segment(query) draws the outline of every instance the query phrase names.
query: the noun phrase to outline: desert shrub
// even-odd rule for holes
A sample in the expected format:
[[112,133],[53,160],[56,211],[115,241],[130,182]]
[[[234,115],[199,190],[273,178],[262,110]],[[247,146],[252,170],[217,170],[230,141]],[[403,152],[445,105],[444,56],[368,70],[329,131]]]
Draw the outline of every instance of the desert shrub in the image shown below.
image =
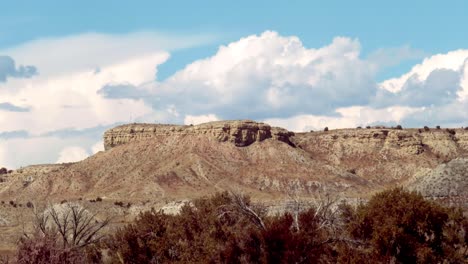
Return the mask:
[[461,215],[457,220],[449,215],[450,210],[430,201],[425,200],[421,195],[413,192],[407,192],[399,188],[382,192],[372,197],[367,204],[360,205],[349,219],[348,228],[351,238],[361,241],[363,245],[368,245],[366,250],[356,250],[352,252],[362,256],[366,255],[379,262],[416,263],[437,263],[445,260],[464,259],[462,251],[453,252],[452,248],[466,248],[466,241],[451,239],[447,236],[447,232],[457,234],[450,237],[458,237],[467,230],[460,224],[465,220]]
[[198,199],[184,205],[178,215],[167,215],[160,211],[153,210],[141,213],[136,221],[123,227],[101,244],[100,249],[108,250],[111,263],[446,263],[462,263],[466,259],[468,222],[461,211],[442,207],[434,202],[425,200],[421,195],[399,189],[393,189],[374,195],[368,202],[354,207],[343,202],[335,206],[333,202],[325,202],[315,206],[311,206],[303,211],[295,210],[275,216],[267,216],[264,207],[253,205],[248,197],[225,192],[206,198]]
[[424,131],[430,131],[430,128],[428,126],[424,126]]
[[401,125],[397,125],[395,128],[395,129],[400,130],[402,130],[403,129]]
[[30,208],[34,208],[34,206],[32,202],[28,201],[26,204],[26,207]]
[[6,168],[2,167],[1,169],[0,167],[0,175],[7,174],[8,174],[8,170]]
[[366,126],[366,129],[371,129],[371,126]]
[[318,212],[313,209],[299,213],[296,222],[292,214],[285,214],[275,217],[266,217],[264,207],[256,207],[252,205],[247,197],[223,193],[208,198],[195,200],[192,204],[186,204],[178,215],[167,215],[154,210],[141,214],[135,223],[128,225],[120,230],[107,241],[106,246],[116,262],[120,260],[124,263],[189,263],[302,263],[309,263],[318,260],[324,261],[334,255],[328,252],[334,252],[332,245],[335,240],[330,240],[331,233]]
[[359,126],[355,129],[363,129],[361,128],[363,127]]
[[68,263],[72,264],[77,263],[83,263],[84,253],[76,249],[64,249],[58,242],[58,236],[51,234],[44,235],[44,234],[37,233],[30,237],[25,237],[21,238],[17,255],[17,262],[21,264],[31,264],[40,263],[47,264],[45,263],[55,264]]
[[437,124],[436,129],[440,130],[442,128],[438,125]]
[[451,129],[447,128],[446,130],[449,134],[454,135],[456,134],[456,131],[453,129]]
[[114,205],[122,207],[124,207],[124,203],[121,201],[116,201],[115,203],[114,201]]
[[97,197],[95,201],[98,202],[102,202],[102,198],[101,197]]
[[464,128],[464,130],[468,130],[468,126]]
[[324,131],[329,131],[329,129],[330,128],[326,127],[325,126]]

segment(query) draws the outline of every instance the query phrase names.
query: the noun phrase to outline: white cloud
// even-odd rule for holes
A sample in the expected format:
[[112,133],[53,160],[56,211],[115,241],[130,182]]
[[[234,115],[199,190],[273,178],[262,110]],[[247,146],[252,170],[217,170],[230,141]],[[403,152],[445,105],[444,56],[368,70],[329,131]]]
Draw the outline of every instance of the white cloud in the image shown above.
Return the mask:
[[5,146],[2,141],[1,139],[0,141],[0,167],[9,167],[9,165],[12,165],[7,163],[7,154],[8,156],[7,150]]
[[[169,57],[169,51],[199,45],[211,40],[210,36],[205,35],[185,37],[152,33],[139,33],[123,35],[109,35],[93,33],[61,38],[52,38],[33,41],[7,50],[0,50],[0,54],[7,54],[19,65],[32,65],[37,68],[38,74],[28,79],[9,78],[4,82],[0,82],[0,102],[26,110],[13,112],[0,110],[0,126],[4,132],[19,130],[28,132],[32,137],[1,140],[1,150],[8,150],[8,155],[2,155],[0,161],[12,167],[16,167],[33,163],[49,163],[58,160],[58,152],[71,145],[90,150],[97,137],[66,139],[55,136],[43,136],[52,131],[71,129],[79,130],[113,124],[119,122],[131,122],[159,114],[142,100],[120,99],[110,101],[97,92],[106,85],[128,84],[143,89],[145,84],[156,80],[157,66],[165,62]],[[88,153],[75,150],[67,155]]]
[[[417,81],[421,82],[425,81],[432,72],[439,69],[446,69],[455,71],[459,71],[463,67],[468,56],[468,50],[458,50],[443,54],[439,54],[431,56],[427,58],[421,63],[416,65],[408,72],[399,77],[390,79],[383,82],[380,85],[381,88],[393,92],[397,92],[404,88],[406,82],[413,78]],[[464,89],[468,89],[468,87],[464,85]]]
[[96,140],[95,138],[83,135],[77,135],[73,137],[63,138],[56,136],[46,136],[22,138],[18,138],[0,139],[0,166],[6,166],[13,169],[33,164],[55,163],[59,158],[59,153],[69,146],[76,146],[85,149],[89,148]]
[[[154,122],[196,124],[222,119],[249,119],[260,120],[296,131],[305,131],[313,129],[353,127],[381,123],[400,123],[405,126],[437,123],[441,125],[460,125],[468,116],[468,50],[460,50],[428,57],[406,74],[377,84],[375,75],[381,68],[421,54],[407,47],[393,50],[380,50],[365,59],[361,58],[359,40],[337,36],[329,45],[318,48],[308,48],[295,36],[282,36],[275,32],[268,31],[258,35],[251,35],[221,47],[212,56],[192,62],[164,81],[157,81],[157,67],[167,61],[171,50],[200,44],[207,41],[209,37],[183,37],[146,33],[140,33],[115,36],[91,34],[35,41],[0,52],[9,56],[19,65],[37,66],[38,74],[28,79],[8,78],[7,82],[0,82],[0,103],[25,111],[8,112],[0,110],[0,127],[13,131],[24,131],[32,137],[0,139],[0,164],[16,167],[28,164],[81,159],[102,149],[101,137],[94,134],[80,137],[78,131],[88,128],[98,131],[111,124],[134,122]],[[74,130],[77,134],[72,137],[62,135]],[[66,131],[56,134],[50,132],[58,130]]]
[[398,124],[407,116],[411,114],[421,112],[421,108],[399,107],[399,106],[380,109],[375,109],[368,107],[355,106],[355,107],[340,108],[336,110],[338,116],[299,115],[287,118],[275,118],[265,119],[264,122],[274,126],[286,127],[291,130],[297,132],[305,132],[311,130],[321,130],[327,127],[331,129],[348,128],[354,128],[358,126],[362,126],[378,124],[394,123]]
[[102,140],[97,142],[91,147],[92,154],[95,154],[99,152],[100,151],[104,151],[104,143]]
[[195,125],[203,123],[205,123],[213,121],[218,121],[219,119],[216,115],[212,114],[208,114],[206,115],[193,116],[191,115],[186,115],[184,119],[184,124],[187,125],[191,125],[189,124]]
[[360,45],[357,40],[341,37],[336,38],[327,46],[317,49],[307,49],[297,37],[284,37],[275,32],[268,31],[258,35],[252,35],[222,47],[211,57],[193,62],[162,83],[156,83],[152,88],[154,102],[175,104],[180,114],[202,115],[213,112],[224,118],[263,118],[269,116],[289,116],[304,112],[322,114],[332,111],[337,107],[343,107],[358,104],[366,104],[375,91],[374,72],[372,65],[360,59]]
[[458,93],[459,98],[462,100],[468,100],[468,59],[466,59],[464,64],[462,72],[462,76],[460,81],[460,85],[462,88]]
[[[1,51],[0,54],[7,54],[14,58],[17,64],[22,64],[33,65],[37,67],[40,74],[50,76],[61,75],[105,67],[159,52],[163,52],[191,47],[204,44],[214,40],[213,36],[206,34],[188,35],[184,36],[150,32],[139,32],[127,34],[115,35],[93,33],[89,33],[64,37],[39,39]],[[146,70],[154,70],[154,65]]]
[[84,149],[80,147],[76,146],[72,146],[64,148],[61,152],[60,151],[59,157],[56,163],[60,163],[75,162],[80,161],[88,157],[89,153]]

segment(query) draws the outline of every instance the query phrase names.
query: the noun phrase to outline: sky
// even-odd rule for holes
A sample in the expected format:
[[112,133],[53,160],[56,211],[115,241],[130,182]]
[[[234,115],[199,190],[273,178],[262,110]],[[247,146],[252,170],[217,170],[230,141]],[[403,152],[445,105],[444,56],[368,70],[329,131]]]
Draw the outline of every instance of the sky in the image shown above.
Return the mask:
[[195,124],[216,120],[233,119],[251,119],[297,131],[319,130],[328,125],[329,129],[383,124],[410,127],[434,126],[453,127],[468,127],[468,35],[465,30],[468,2],[462,1],[172,1],[18,1],[0,2],[0,167],[17,168],[32,164],[69,162],[81,160],[103,149],[102,134],[106,130],[120,124],[132,122]]

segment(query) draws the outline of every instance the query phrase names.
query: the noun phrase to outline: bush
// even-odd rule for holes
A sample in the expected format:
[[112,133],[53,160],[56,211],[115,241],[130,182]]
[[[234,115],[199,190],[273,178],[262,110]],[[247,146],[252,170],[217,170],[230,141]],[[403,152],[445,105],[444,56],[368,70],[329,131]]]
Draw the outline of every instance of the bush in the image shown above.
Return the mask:
[[436,129],[440,130],[442,128],[438,125],[437,124]]
[[449,129],[447,128],[446,130],[449,134],[454,135],[456,134],[456,131],[453,129]]
[[[351,237],[368,245],[367,251],[370,257],[379,262],[418,263],[440,263],[446,260],[463,262],[463,258],[468,257],[462,250],[458,251],[453,249],[467,249],[466,238],[462,238],[467,229],[460,224],[467,219],[458,218],[458,223],[451,227],[450,224],[456,222],[450,215],[450,210],[430,201],[425,200],[420,194],[407,192],[402,189],[397,188],[377,194],[371,198],[367,204],[359,206],[349,220],[348,229]],[[446,233],[453,233],[452,237],[457,237],[457,239],[449,239]]]
[[395,128],[395,129],[400,130],[402,130],[403,129],[401,125],[397,125]]
[[324,129],[325,133],[327,131],[329,131],[329,129],[330,128],[326,127]]
[[72,264],[83,263],[83,258],[85,258],[85,254],[77,249],[63,249],[63,247],[57,243],[58,239],[58,235],[50,234],[45,235],[37,233],[30,237],[25,237],[21,238],[17,256],[17,263],[24,264],[46,263],[55,264],[67,263]]
[[424,126],[424,130],[426,131],[430,131],[430,128],[428,126]]
[[140,214],[136,221],[119,230],[99,247],[109,252],[112,263],[279,263],[462,263],[468,256],[467,236],[468,222],[461,211],[442,207],[434,202],[425,200],[421,195],[397,188],[374,195],[368,203],[353,207],[345,203],[339,204],[335,210],[332,202],[325,202],[316,207],[310,207],[304,211],[296,210],[276,216],[267,216],[264,207],[252,205],[248,197],[229,193],[221,193],[209,198],[198,199],[184,205],[178,215],[168,215],[154,210]]
[[193,263],[284,263],[333,262],[333,251],[331,244],[335,241],[330,239],[332,233],[321,217],[326,209],[318,212],[312,208],[304,212],[298,213],[295,218],[292,213],[274,217],[266,217],[264,207],[256,207],[252,205],[247,197],[225,193],[221,193],[209,198],[199,199],[183,206],[179,215],[173,216],[154,211],[142,213],[135,223],[128,225],[119,231],[106,242],[106,246],[115,262],[132,263]]

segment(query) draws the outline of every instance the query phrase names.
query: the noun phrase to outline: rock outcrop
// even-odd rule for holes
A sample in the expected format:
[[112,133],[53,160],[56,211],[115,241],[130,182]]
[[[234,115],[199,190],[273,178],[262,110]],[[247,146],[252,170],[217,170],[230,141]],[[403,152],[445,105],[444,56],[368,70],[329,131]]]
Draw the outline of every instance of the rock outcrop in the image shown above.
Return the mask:
[[161,137],[191,135],[204,135],[215,138],[220,142],[231,142],[240,147],[248,146],[255,142],[259,142],[269,138],[273,138],[291,145],[289,138],[295,134],[282,128],[273,128],[267,124],[246,120],[239,121],[216,121],[193,126],[179,125],[143,124],[129,124],[116,127],[105,132],[104,137],[104,143],[105,151],[116,146],[139,140]]

